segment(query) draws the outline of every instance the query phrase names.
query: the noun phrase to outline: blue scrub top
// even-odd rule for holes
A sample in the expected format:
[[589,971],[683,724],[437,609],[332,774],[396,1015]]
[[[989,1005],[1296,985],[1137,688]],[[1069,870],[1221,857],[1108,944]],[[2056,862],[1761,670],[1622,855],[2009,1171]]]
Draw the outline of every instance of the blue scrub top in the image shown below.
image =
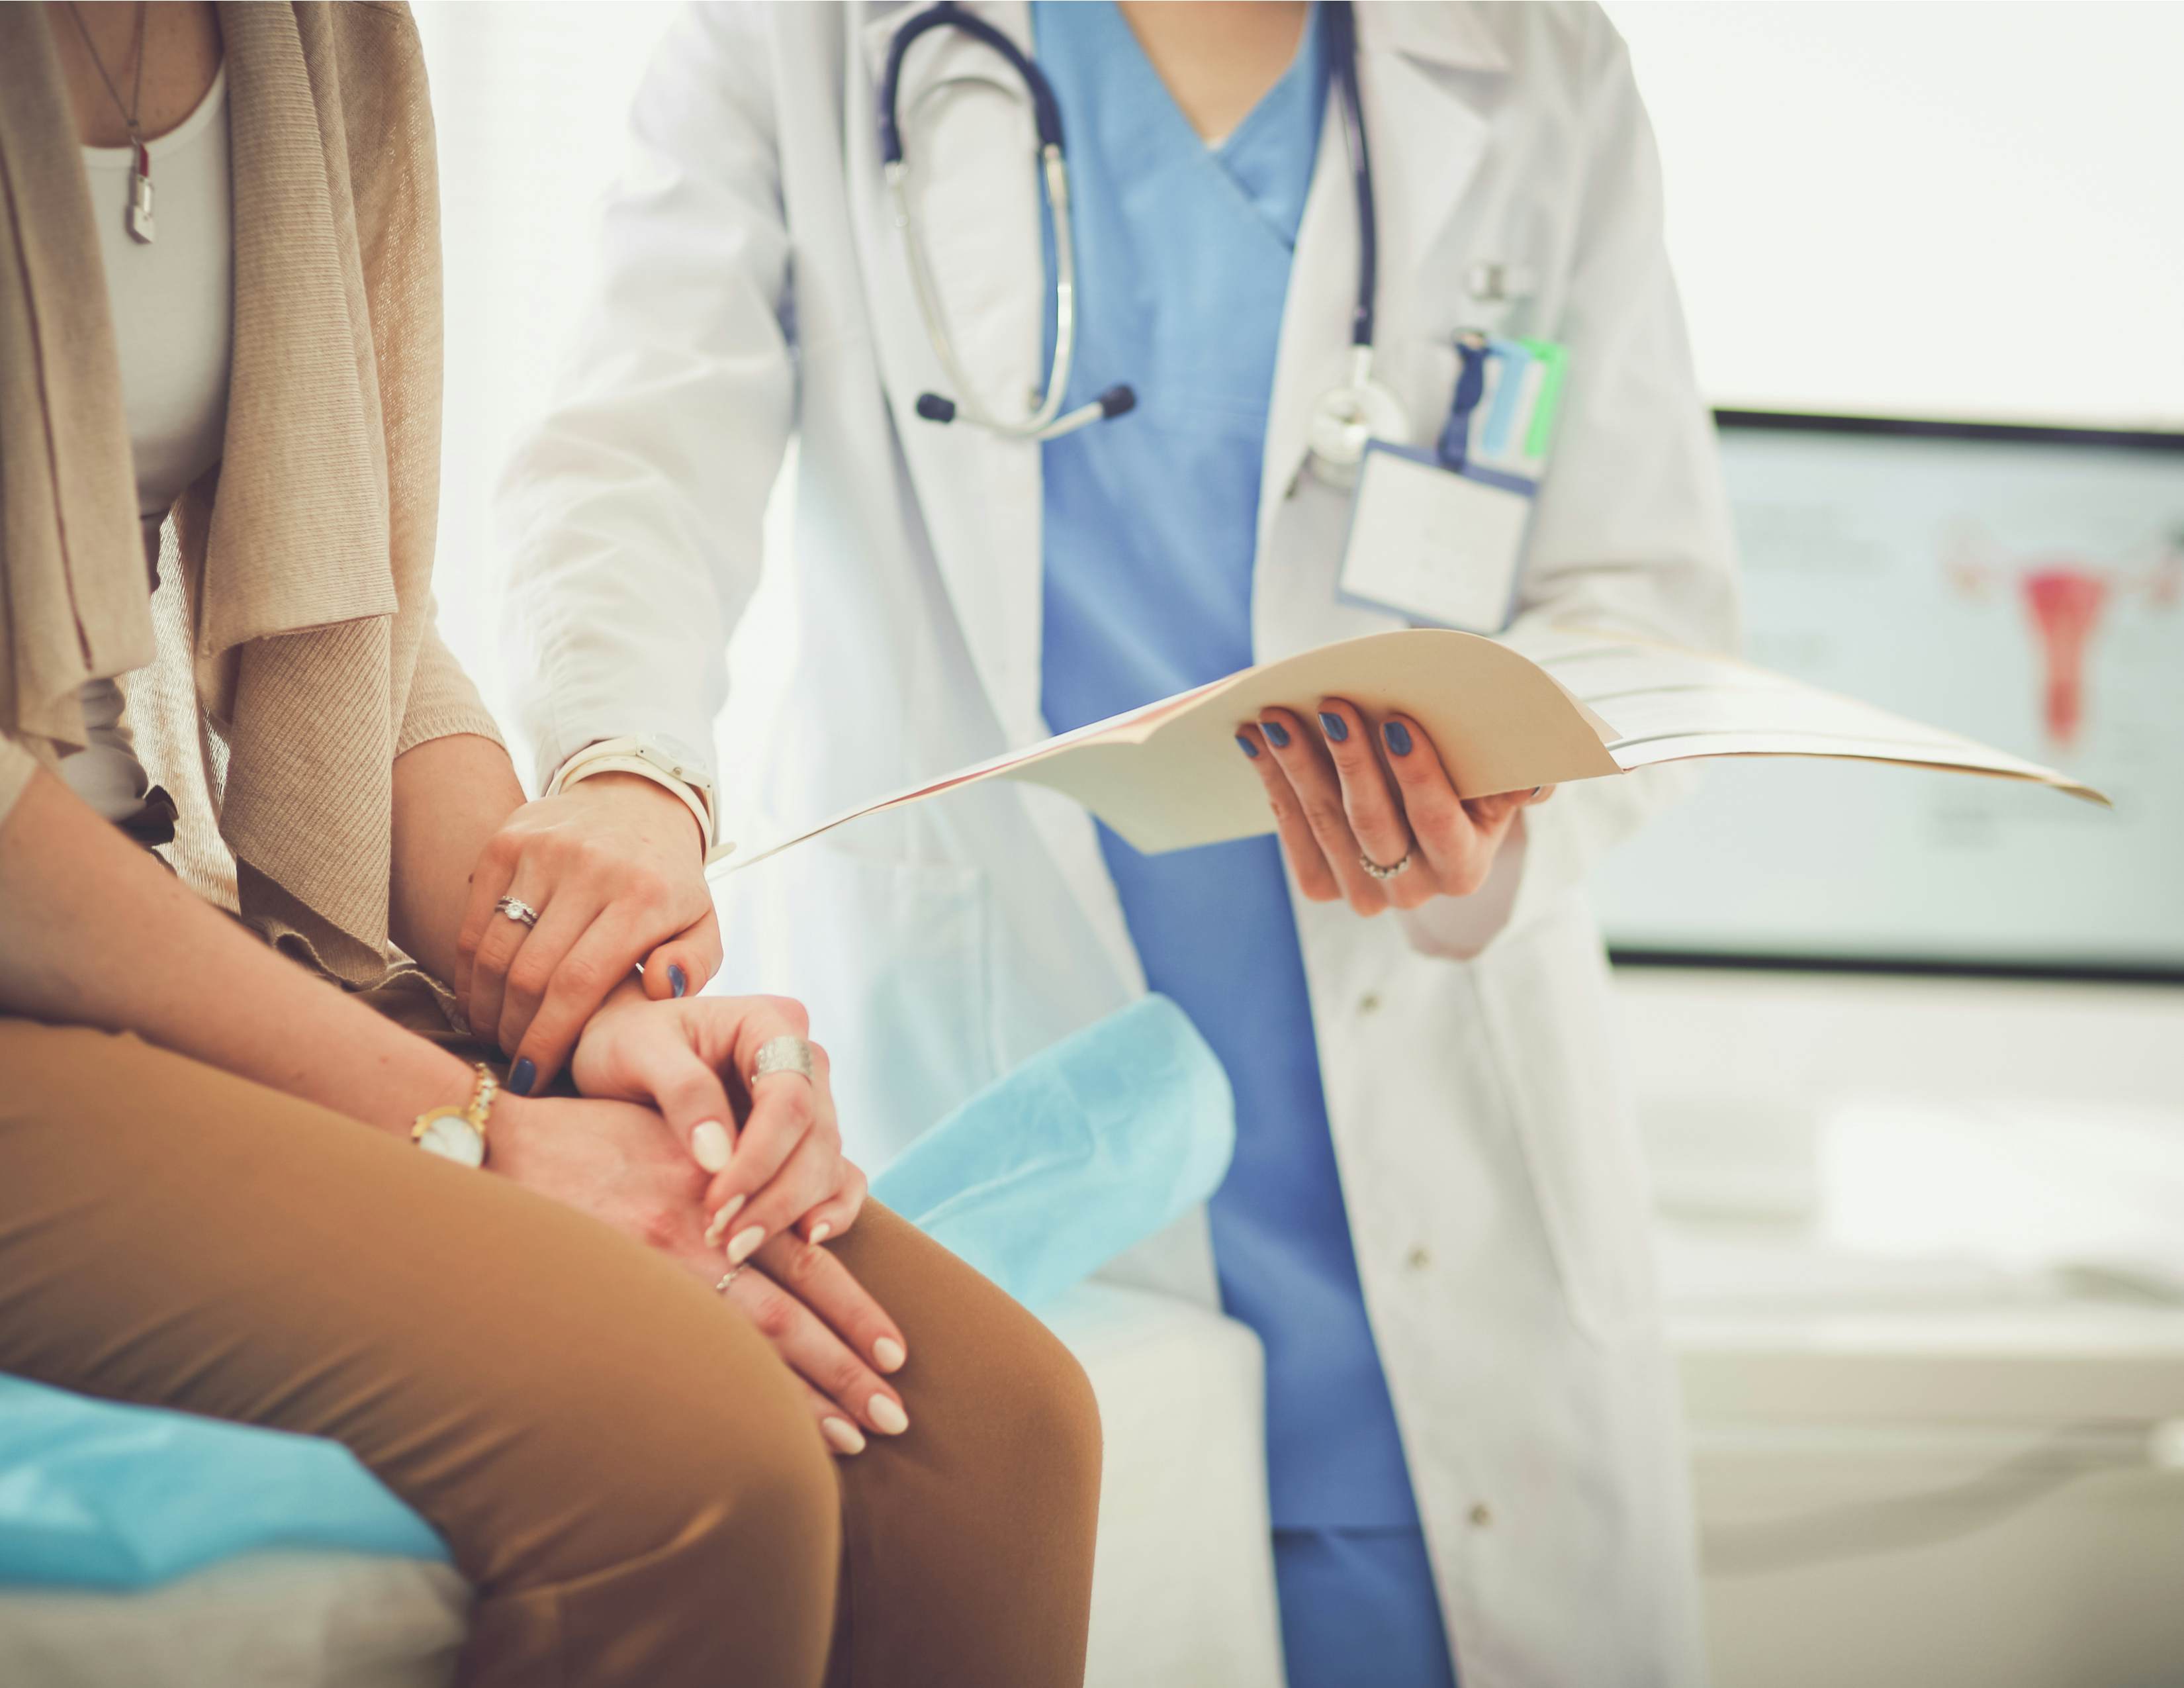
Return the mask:
[[[1316,7],[1295,64],[1234,133],[1212,148],[1195,133],[1112,4],[1034,0],[1035,53],[1058,97],[1071,164],[1080,316],[1067,409],[1125,381],[1136,389],[1137,409],[1045,445],[1043,708],[1050,728],[1063,732],[1250,666],[1253,560],[1267,417],[1290,270],[1329,93],[1323,19]],[[1223,1061],[1234,1087],[1239,1131],[1234,1168],[1210,1206],[1213,1245],[1225,1306],[1260,1334],[1267,1351],[1269,1479],[1273,1524],[1289,1529],[1401,1528],[1418,1523],[1392,1407],[1364,1308],[1329,1133],[1302,959],[1282,858],[1271,836],[1148,858],[1101,827],[1100,844],[1150,986],[1180,1004]]]

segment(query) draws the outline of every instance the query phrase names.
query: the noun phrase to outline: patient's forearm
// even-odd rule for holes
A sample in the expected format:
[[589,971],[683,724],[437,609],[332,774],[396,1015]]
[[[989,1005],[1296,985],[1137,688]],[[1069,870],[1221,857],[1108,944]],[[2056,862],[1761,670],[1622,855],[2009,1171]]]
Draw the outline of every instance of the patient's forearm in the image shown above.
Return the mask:
[[398,758],[393,766],[393,830],[390,928],[395,943],[437,978],[452,983],[457,976],[457,945],[469,896],[471,872],[486,843],[526,799],[506,751],[491,740],[472,734],[455,734],[426,741]]
[[402,1130],[423,1110],[465,1100],[471,1078],[463,1061],[303,971],[195,894],[49,774],[38,773],[0,825],[0,1011],[50,1022],[133,1032],[152,1043],[381,1127]]

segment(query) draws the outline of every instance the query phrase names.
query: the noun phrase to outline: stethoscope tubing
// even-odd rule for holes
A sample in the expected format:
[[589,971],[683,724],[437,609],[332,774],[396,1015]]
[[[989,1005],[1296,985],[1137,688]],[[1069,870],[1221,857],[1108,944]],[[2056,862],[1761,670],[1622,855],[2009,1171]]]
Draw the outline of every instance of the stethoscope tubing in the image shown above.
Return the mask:
[[[963,421],[1006,437],[1048,440],[1129,410],[1137,403],[1131,387],[1118,385],[1064,416],[1060,411],[1074,362],[1076,278],[1067,155],[1058,98],[1036,62],[998,29],[951,0],[940,1],[905,24],[894,36],[876,94],[876,120],[883,171],[903,241],[920,315],[939,363],[958,397],[921,393],[915,408],[924,419],[939,423]],[[1056,335],[1049,370],[1037,403],[1026,415],[1011,418],[981,402],[953,343],[910,199],[909,166],[898,109],[900,73],[908,50],[921,36],[941,26],[958,29],[999,54],[1017,75],[1029,93],[1039,145],[1039,164],[1055,231]],[[1359,237],[1358,289],[1352,317],[1353,390],[1371,382],[1377,282],[1377,213],[1357,71],[1355,18],[1350,0],[1323,0],[1328,9],[1345,142],[1352,172]]]
[[1377,279],[1377,208],[1357,69],[1355,14],[1349,0],[1326,0],[1329,11],[1328,26],[1333,37],[1334,71],[1339,85],[1346,152],[1352,172],[1359,242],[1359,271],[1352,325],[1352,343],[1369,354],[1374,339]]

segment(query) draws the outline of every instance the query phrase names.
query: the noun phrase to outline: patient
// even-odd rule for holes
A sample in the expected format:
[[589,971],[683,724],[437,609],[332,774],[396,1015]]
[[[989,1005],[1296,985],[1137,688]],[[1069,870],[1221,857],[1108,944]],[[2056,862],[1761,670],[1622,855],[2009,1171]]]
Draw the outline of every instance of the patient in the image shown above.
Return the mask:
[[584,1094],[502,1092],[444,1004],[466,953],[527,927],[521,905],[471,911],[470,865],[523,796],[488,715],[434,630],[430,579],[438,443],[438,242],[431,124],[415,27],[399,6],[0,7],[0,1368],[81,1391],[338,1439],[445,1537],[477,1596],[460,1674],[466,1684],[1065,1684],[1082,1676],[1098,1469],[1097,1423],[1082,1372],[1028,1314],[863,1194],[838,1148],[825,1063],[794,1003],[675,995],[625,978],[585,1028],[569,1069]]

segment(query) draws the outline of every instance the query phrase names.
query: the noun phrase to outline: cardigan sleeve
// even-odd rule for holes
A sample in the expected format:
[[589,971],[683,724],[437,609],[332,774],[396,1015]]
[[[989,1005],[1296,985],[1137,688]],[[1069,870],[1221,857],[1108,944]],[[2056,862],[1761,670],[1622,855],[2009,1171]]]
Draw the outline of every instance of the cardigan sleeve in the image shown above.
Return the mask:
[[474,734],[505,746],[500,731],[472,680],[447,646],[430,616],[426,616],[395,752],[398,756],[429,740],[456,734]]

